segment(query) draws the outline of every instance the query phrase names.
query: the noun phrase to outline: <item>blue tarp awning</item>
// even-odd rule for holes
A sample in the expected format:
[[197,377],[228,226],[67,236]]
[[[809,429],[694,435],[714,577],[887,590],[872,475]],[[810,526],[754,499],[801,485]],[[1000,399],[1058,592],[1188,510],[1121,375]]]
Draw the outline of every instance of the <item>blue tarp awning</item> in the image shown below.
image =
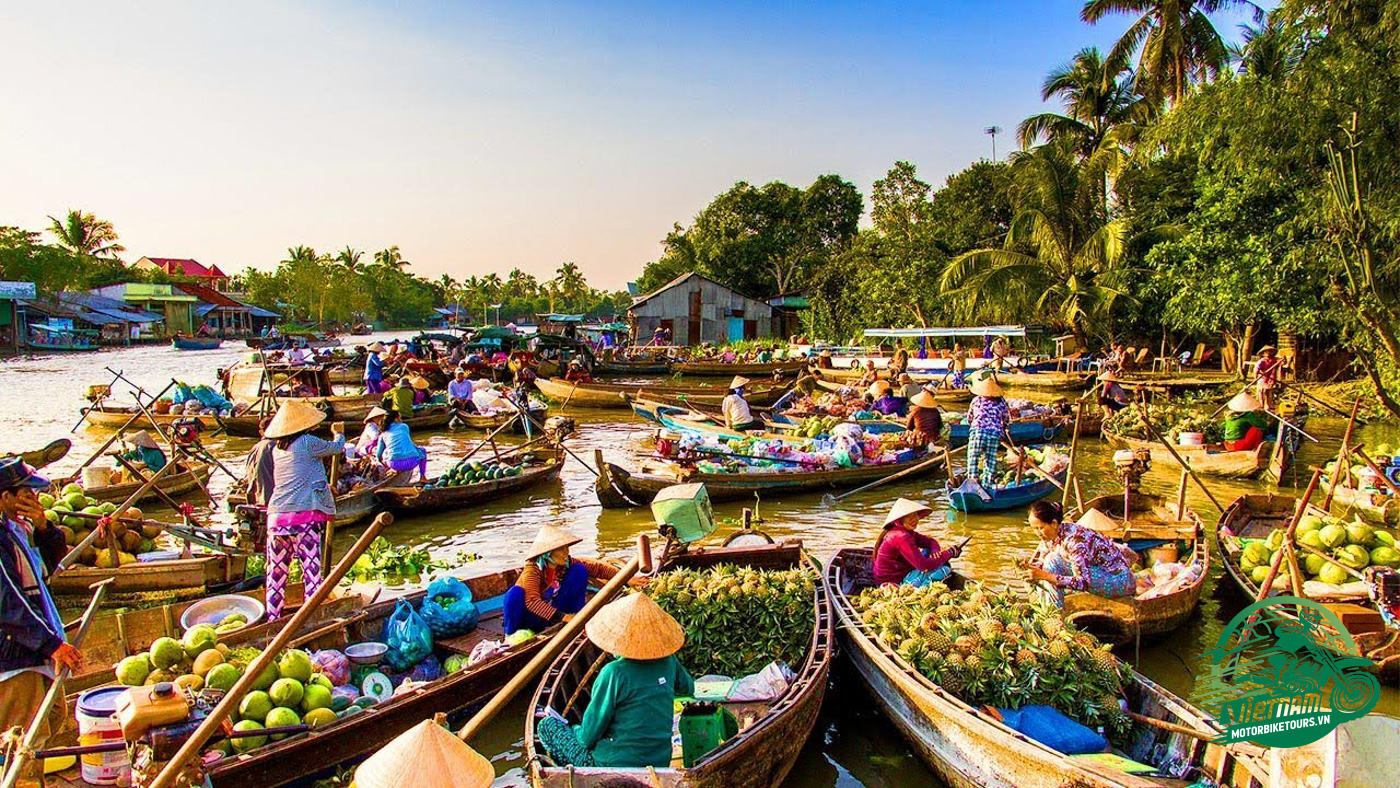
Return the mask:
[[992,336],[1025,337],[1028,329],[1023,325],[998,325],[996,326],[964,327],[940,327],[896,329],[892,328],[865,329],[863,335],[867,337],[902,338],[935,337]]

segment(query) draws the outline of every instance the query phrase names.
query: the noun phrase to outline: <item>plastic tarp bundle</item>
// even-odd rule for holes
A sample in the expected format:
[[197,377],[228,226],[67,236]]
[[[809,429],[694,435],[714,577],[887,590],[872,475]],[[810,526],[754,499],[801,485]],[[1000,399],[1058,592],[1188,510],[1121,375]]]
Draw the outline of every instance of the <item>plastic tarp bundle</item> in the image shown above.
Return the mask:
[[1031,705],[1017,710],[997,709],[1004,724],[1030,738],[1062,753],[1069,755],[1103,752],[1108,749],[1108,743],[1104,736],[1068,717],[1051,706]]

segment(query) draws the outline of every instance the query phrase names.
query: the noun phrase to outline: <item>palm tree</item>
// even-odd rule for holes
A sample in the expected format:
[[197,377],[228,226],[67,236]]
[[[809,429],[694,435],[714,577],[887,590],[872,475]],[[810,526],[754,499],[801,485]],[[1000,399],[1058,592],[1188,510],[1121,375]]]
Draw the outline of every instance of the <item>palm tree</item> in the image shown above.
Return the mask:
[[518,268],[513,268],[507,276],[505,284],[505,295],[509,297],[522,298],[529,298],[536,295],[539,287],[538,281],[534,276],[527,273]]
[[1228,62],[1228,49],[1208,15],[1227,8],[1252,9],[1256,21],[1262,21],[1263,11],[1251,0],[1087,0],[1081,12],[1082,20],[1092,24],[1114,13],[1139,15],[1110,51],[1108,60],[1125,63],[1133,52],[1138,51],[1137,72],[1140,92],[1154,101],[1167,100],[1174,104],[1183,100],[1193,80],[1215,77]]
[[114,258],[126,249],[118,241],[118,236],[111,222],[97,219],[94,214],[78,210],[70,209],[62,221],[50,215],[51,225],[50,230],[58,239],[59,245],[79,256]]
[[347,246],[336,254],[335,259],[347,273],[354,275],[359,273],[361,269],[361,261],[363,254],[360,250],[356,250]]
[[1135,95],[1135,77],[1122,60],[1106,59],[1096,47],[1085,47],[1071,60],[1052,71],[1042,84],[1042,99],[1048,101],[1058,96],[1065,113],[1042,113],[1026,118],[1018,128],[1018,138],[1022,149],[1028,149],[1038,141],[1069,140],[1082,156],[1089,156],[1100,150],[1113,130],[1121,125],[1143,121],[1147,104]]
[[1081,160],[1067,142],[1046,144],[1012,156],[1018,192],[1017,210],[1003,248],[973,250],[955,259],[944,272],[941,283],[944,294],[961,300],[970,316],[984,312],[1025,317],[1026,311],[1067,327],[1082,339],[1088,335],[1089,323],[1121,296],[1127,273],[1125,254],[1127,225],[1124,219],[1111,220],[1100,197],[1102,171],[1090,160]]
[[412,264],[404,259],[397,244],[390,247],[379,251],[374,254],[374,260],[376,264],[387,268],[391,268],[400,271]]
[[1294,71],[1301,60],[1303,47],[1300,39],[1296,33],[1286,27],[1277,15],[1272,15],[1265,25],[1240,25],[1242,40],[1240,45],[1231,47],[1231,55],[1238,64],[1238,72],[1268,81],[1281,81]]
[[577,307],[579,301],[588,291],[587,281],[575,262],[565,262],[557,269],[554,281],[558,295],[562,298],[566,306],[572,303]]

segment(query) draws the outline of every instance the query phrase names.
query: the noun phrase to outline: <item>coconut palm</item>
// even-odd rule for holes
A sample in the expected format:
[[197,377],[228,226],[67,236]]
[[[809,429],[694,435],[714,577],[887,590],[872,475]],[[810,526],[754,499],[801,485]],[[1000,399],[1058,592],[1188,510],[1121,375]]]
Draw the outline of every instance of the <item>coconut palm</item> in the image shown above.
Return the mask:
[[1105,58],[1096,47],[1087,47],[1078,52],[1073,59],[1052,71],[1042,84],[1042,100],[1058,98],[1064,107],[1064,113],[1042,113],[1026,118],[1017,129],[1021,148],[1030,148],[1038,141],[1068,140],[1082,156],[1094,155],[1108,141],[1113,130],[1125,124],[1135,124],[1146,120],[1148,104],[1136,96],[1134,75],[1124,61]]
[[1089,324],[1122,296],[1126,277],[1125,253],[1127,225],[1125,219],[1110,220],[1101,197],[1102,172],[1092,160],[1080,159],[1068,141],[1043,145],[1012,156],[1017,189],[1017,211],[1002,249],[978,249],[959,256],[944,271],[940,289],[970,315],[1023,319],[1028,312],[1068,328],[1082,339],[1088,335]]
[[336,253],[335,260],[348,273],[354,275],[361,271],[361,261],[363,254],[360,250],[356,250],[348,246]]
[[391,268],[400,271],[412,264],[404,259],[397,244],[390,247],[374,253],[374,259],[375,263],[386,268]]
[[1240,25],[1242,40],[1240,45],[1231,47],[1231,55],[1238,64],[1238,72],[1268,81],[1281,81],[1294,71],[1301,59],[1303,48],[1302,42],[1296,32],[1287,28],[1278,16],[1272,15],[1265,25]]
[[1262,21],[1263,12],[1256,4],[1247,0],[1088,0],[1082,8],[1081,17],[1085,22],[1095,23],[1111,14],[1130,14],[1138,16],[1108,54],[1108,60],[1126,62],[1133,52],[1138,52],[1138,89],[1148,98],[1178,103],[1184,98],[1192,82],[1213,77],[1228,63],[1228,49],[1208,15],[1224,9],[1239,8],[1252,10],[1256,21]]
[[556,292],[566,306],[572,303],[576,307],[589,290],[586,279],[575,262],[565,262],[557,269],[554,281]]
[[58,239],[59,245],[80,256],[114,258],[126,249],[118,241],[118,236],[111,222],[97,219],[94,214],[77,210],[70,209],[63,220],[50,216],[51,224],[50,230]]
[[319,260],[320,256],[313,248],[302,245],[287,248],[287,257],[282,262],[286,264],[315,262]]

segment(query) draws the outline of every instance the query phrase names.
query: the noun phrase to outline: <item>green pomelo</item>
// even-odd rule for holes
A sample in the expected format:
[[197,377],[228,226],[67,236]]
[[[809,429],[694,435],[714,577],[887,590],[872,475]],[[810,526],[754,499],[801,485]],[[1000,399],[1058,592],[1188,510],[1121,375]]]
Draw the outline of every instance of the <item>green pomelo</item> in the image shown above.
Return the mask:
[[173,638],[167,637],[162,637],[153,642],[149,650],[151,663],[156,667],[164,669],[170,668],[185,658],[185,652],[181,643]]
[[310,711],[331,707],[332,692],[325,687],[318,684],[310,684],[305,687],[304,696],[301,702],[302,711]]
[[115,668],[115,675],[118,682],[126,686],[141,686],[146,680],[151,670],[148,654],[142,653],[122,659]]
[[194,659],[206,651],[214,648],[218,640],[214,627],[207,624],[198,624],[187,630],[182,639],[182,645],[186,654],[190,659]]
[[1400,567],[1400,552],[1393,547],[1384,545],[1381,545],[1374,548],[1370,551],[1370,562],[1375,565],[1393,568]]
[[242,675],[242,671],[234,664],[226,662],[213,666],[205,676],[206,686],[226,691],[230,690]]
[[252,686],[254,689],[267,691],[279,677],[277,668],[275,663],[268,663],[258,675]]
[[281,678],[274,683],[268,693],[275,704],[279,706],[294,707],[300,704],[305,694],[305,688],[301,682],[290,678]]
[[256,690],[248,693],[240,702],[238,708],[240,718],[254,720],[261,722],[275,706],[272,700],[266,692]]
[[329,708],[318,708],[310,711],[305,714],[302,721],[311,728],[315,729],[335,721],[338,719],[337,714]]
[[280,677],[294,679],[301,683],[309,682],[312,671],[310,657],[306,652],[298,649],[291,649],[284,653],[277,662]]
[[[244,753],[267,744],[268,736],[248,736],[232,739],[232,746],[236,753]],[[251,719],[244,719],[233,726],[235,731],[244,731],[263,730],[264,726],[260,723]]]
[[1324,527],[1320,532],[1320,537],[1324,546],[1330,548],[1335,548],[1345,543],[1347,539],[1347,532],[1346,528],[1338,524],[1333,524]]
[[[265,718],[265,727],[269,728],[284,727],[300,725],[302,721],[300,717],[294,709],[280,706],[272,709]],[[270,738],[275,741],[282,739],[291,734],[272,734]]]

